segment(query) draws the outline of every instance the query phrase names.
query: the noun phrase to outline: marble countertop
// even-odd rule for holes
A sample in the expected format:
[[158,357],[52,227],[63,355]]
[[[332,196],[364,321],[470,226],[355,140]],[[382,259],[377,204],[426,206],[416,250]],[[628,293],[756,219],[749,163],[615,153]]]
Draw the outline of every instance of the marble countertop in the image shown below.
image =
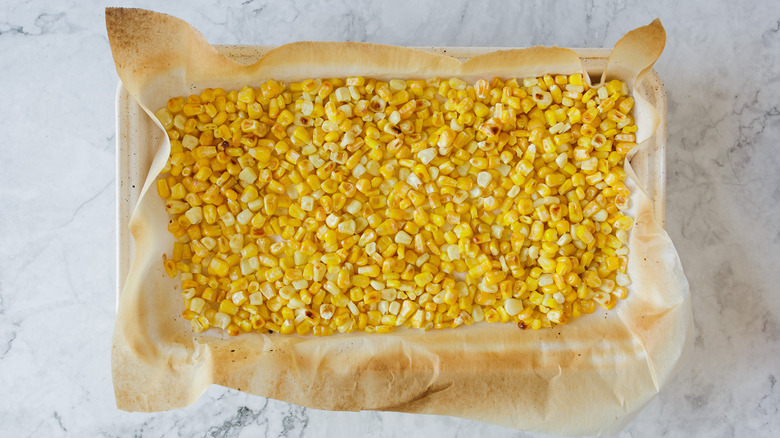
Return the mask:
[[668,32],[668,46],[656,66],[668,94],[667,229],[678,249],[690,283],[695,319],[695,343],[689,362],[619,435],[626,437],[780,437],[780,294],[780,155],[777,148],[780,125],[780,2],[693,1],[479,2],[457,0],[440,7],[425,1],[394,2],[300,1],[189,2],[12,0],[0,3],[0,96],[0,123],[6,136],[0,145],[0,386],[0,436],[330,436],[343,428],[348,436],[537,436],[495,426],[453,418],[378,412],[324,412],[214,387],[188,409],[152,414],[128,413],[116,410],[110,374],[110,349],[115,310],[116,258],[115,90],[118,82],[105,33],[104,6],[134,6],[166,12],[187,20],[217,44],[278,44],[300,40],[349,40],[423,46],[526,46],[541,44],[575,47],[611,47],[624,32],[660,17]]

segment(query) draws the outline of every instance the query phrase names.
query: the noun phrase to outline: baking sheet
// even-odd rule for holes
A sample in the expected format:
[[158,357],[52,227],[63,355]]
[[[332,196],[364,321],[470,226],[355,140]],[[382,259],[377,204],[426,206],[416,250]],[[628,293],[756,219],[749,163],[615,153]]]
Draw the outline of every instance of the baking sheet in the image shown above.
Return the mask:
[[[687,285],[677,254],[652,206],[663,191],[663,178],[646,179],[664,168],[648,158],[647,148],[662,153],[666,135],[658,123],[658,109],[635,88],[636,110],[641,145],[627,169],[636,224],[630,238],[629,272],[634,282],[626,299],[610,312],[600,312],[545,331],[520,331],[510,324],[483,324],[431,332],[404,330],[379,336],[355,333],[324,338],[253,334],[229,338],[220,333],[193,334],[185,320],[176,316],[182,308],[175,281],[166,277],[159,262],[173,240],[160,224],[167,224],[167,215],[153,190],[131,204],[130,229],[137,248],[120,298],[112,356],[116,402],[120,409],[142,411],[171,409],[193,403],[211,383],[311,407],[336,410],[371,409],[449,415],[474,419],[521,429],[564,434],[602,434],[616,431],[659,391],[676,369],[689,344],[692,321]],[[408,77],[416,75],[459,76],[471,81],[470,75],[528,76],[544,73],[573,73],[584,68],[576,54],[564,48],[535,48],[477,56],[478,61],[462,64],[452,59],[407,49],[356,43],[301,43],[280,47],[264,57],[260,63],[246,68],[219,55],[200,34],[179,19],[146,11],[109,9],[107,18],[111,43],[120,76],[133,95],[154,111],[170,96],[212,85],[233,88],[269,75],[284,81],[296,76],[325,77],[363,74]],[[606,70],[633,86],[635,75],[645,78],[665,38],[658,22],[629,33],[613,50]],[[133,151],[141,184],[149,188],[167,158],[167,141],[161,130],[140,126],[132,129],[153,133]],[[653,192],[652,201],[643,188]]]

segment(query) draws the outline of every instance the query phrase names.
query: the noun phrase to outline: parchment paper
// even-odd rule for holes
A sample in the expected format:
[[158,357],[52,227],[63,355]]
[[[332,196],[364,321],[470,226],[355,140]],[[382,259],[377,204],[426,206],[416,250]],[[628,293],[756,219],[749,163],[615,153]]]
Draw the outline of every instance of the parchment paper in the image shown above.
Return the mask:
[[[322,410],[384,410],[457,416],[520,429],[562,434],[607,434],[616,432],[670,379],[689,345],[692,322],[688,286],[672,241],[654,216],[648,196],[636,185],[634,172],[626,164],[636,224],[630,236],[629,273],[633,281],[627,297],[608,313],[602,310],[550,329],[520,331],[515,325],[479,323],[472,326],[426,332],[406,329],[383,335],[356,333],[326,337],[248,333],[231,339],[213,330],[194,335],[187,320],[181,319],[182,301],[176,279],[169,279],[162,268],[162,255],[171,250],[173,240],[166,228],[168,216],[152,185],[167,160],[170,146],[161,126],[159,133],[138,156],[150,169],[129,224],[136,250],[119,301],[112,352],[113,381],[118,408],[130,411],[159,411],[191,405],[211,383]],[[127,90],[150,116],[171,97],[198,92],[207,86],[235,90],[246,84],[256,85],[270,78],[284,81],[357,75],[385,78],[459,77],[468,81],[496,76],[520,78],[548,73],[570,74],[584,71],[577,55],[569,49],[542,47],[503,51],[476,57],[464,64],[453,58],[405,48],[363,43],[295,43],[273,50],[253,65],[245,66],[218,54],[199,32],[177,18],[142,10],[107,8],[107,29],[117,70]],[[603,78],[624,80],[634,89],[640,155],[659,122],[659,115],[635,89],[660,54],[665,43],[664,27],[657,21],[629,33],[616,45]]]

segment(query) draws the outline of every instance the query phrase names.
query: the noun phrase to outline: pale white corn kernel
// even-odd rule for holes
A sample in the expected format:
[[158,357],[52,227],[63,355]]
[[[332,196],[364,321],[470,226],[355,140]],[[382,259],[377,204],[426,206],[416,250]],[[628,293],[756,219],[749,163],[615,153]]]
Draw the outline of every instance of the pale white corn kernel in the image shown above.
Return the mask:
[[517,299],[509,298],[504,301],[504,308],[509,315],[514,316],[518,314],[523,311],[524,307],[522,301]]

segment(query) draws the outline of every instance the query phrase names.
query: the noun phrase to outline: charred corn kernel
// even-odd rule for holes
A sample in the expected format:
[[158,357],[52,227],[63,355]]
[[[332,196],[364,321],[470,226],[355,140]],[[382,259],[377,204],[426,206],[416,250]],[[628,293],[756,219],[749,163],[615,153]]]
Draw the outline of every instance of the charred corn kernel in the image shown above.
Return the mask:
[[322,335],[359,330],[382,334],[397,325],[427,329],[460,326],[482,321],[517,322],[520,328],[542,329],[594,311],[596,305],[609,309],[628,294],[627,246],[634,219],[624,214],[631,202],[622,166],[625,155],[636,145],[632,100],[624,83],[612,80],[599,89],[589,88],[581,75],[547,75],[536,78],[466,82],[456,78],[384,82],[362,77],[305,80],[288,85],[273,80],[232,92],[208,89],[187,98],[172,98],[156,115],[172,142],[167,174],[157,180],[157,190],[172,218],[167,228],[177,238],[172,257],[163,261],[166,274],[181,277],[186,317],[196,332],[219,326],[231,335],[250,330]]

